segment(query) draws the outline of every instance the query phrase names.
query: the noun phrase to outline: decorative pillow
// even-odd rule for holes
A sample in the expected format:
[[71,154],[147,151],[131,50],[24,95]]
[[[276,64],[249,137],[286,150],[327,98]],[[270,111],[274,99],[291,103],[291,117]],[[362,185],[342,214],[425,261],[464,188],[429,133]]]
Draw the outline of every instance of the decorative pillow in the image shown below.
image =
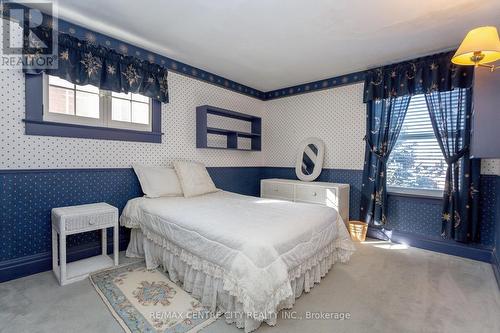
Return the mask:
[[213,182],[204,165],[198,162],[182,161],[175,161],[173,164],[176,171],[185,197],[192,197],[214,192],[218,191]]
[[183,192],[176,173],[173,168],[159,167],[152,167],[137,165],[133,165],[134,170],[140,182],[142,190],[146,197],[153,198],[168,196],[182,196]]

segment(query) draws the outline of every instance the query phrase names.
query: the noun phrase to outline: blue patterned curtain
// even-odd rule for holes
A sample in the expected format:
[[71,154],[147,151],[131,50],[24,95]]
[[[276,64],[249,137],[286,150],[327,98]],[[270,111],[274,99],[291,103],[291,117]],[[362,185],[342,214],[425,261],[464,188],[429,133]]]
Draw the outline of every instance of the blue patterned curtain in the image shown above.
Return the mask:
[[452,91],[433,91],[425,94],[427,104],[434,132],[447,164],[447,168],[443,202],[442,225],[442,236],[451,238],[461,242],[477,241],[479,230],[478,219],[480,168],[480,160],[470,159],[469,152],[472,107],[471,88],[467,89],[456,89]]
[[411,95],[424,93],[430,91],[448,91],[458,88],[468,88],[472,86],[474,69],[472,66],[456,66],[450,62],[454,52],[447,52],[434,55],[375,69],[368,71],[365,77],[364,96],[363,100],[366,103],[373,100],[385,99],[393,97]]
[[[384,225],[387,221],[386,162],[399,134],[411,96],[416,94],[431,93],[444,93],[458,89],[467,89],[472,86],[474,69],[469,66],[456,66],[450,62],[454,52],[447,52],[370,70],[365,76],[364,93],[363,99],[367,106],[367,130],[365,138],[367,145],[365,156],[360,213],[362,219],[373,225]],[[460,149],[451,151],[453,157]],[[477,205],[469,209],[477,210]],[[451,156],[449,161],[454,163]]]
[[[167,76],[167,69],[157,64],[121,54],[113,50],[89,41],[81,40],[64,33],[58,33],[58,50],[57,65],[55,69],[44,69],[47,74],[56,76],[78,85],[92,84],[100,89],[123,93],[137,93],[168,104],[169,98]],[[44,36],[48,40],[42,40],[45,44],[50,45],[53,31],[50,27],[40,26],[37,30],[37,36]],[[25,47],[25,53],[35,58],[38,53],[34,49]],[[25,68],[26,73],[37,73],[41,71]]]
[[410,95],[379,100],[373,100],[367,103],[367,122],[365,139],[367,146],[365,153],[365,160],[362,189],[361,212],[361,217],[368,223],[376,225],[381,225],[386,223],[387,198],[386,183],[386,164],[399,135],[408,107],[410,100]]

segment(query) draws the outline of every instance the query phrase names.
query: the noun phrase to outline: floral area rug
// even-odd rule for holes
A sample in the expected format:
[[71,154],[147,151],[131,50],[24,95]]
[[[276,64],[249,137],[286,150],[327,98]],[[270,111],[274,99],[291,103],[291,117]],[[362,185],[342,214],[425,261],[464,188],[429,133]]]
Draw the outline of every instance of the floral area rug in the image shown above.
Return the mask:
[[119,323],[126,332],[185,333],[197,332],[217,319],[217,315],[210,312],[206,309],[195,299],[176,284],[170,281],[165,273],[159,270],[147,270],[143,261],[90,274],[90,279],[96,290]]

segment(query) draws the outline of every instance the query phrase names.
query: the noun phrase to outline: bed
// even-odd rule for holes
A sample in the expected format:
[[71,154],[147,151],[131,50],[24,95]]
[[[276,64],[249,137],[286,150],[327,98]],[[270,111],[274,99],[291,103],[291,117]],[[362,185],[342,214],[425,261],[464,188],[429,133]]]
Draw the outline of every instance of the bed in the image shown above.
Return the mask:
[[144,257],[148,269],[163,267],[173,282],[181,282],[183,287],[212,311],[219,311],[225,314],[226,321],[249,332],[258,328],[262,322],[275,326],[278,310],[291,307],[303,291],[308,292],[328,271],[335,262],[347,262],[355,249],[341,218],[335,209],[311,204],[304,204],[246,196],[224,191],[188,198],[183,197],[135,198],[128,202],[120,219],[122,225],[132,229],[127,255],[133,257]]

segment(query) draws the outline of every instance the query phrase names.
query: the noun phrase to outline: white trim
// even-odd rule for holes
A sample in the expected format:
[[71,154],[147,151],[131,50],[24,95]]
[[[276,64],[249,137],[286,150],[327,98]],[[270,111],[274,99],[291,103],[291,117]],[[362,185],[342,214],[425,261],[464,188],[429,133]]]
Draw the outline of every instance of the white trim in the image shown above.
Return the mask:
[[[408,108],[407,114],[402,125],[401,133],[398,137],[396,142],[387,162],[387,184],[388,188],[394,188],[393,192],[399,194],[432,197],[442,197],[442,190],[429,190],[414,183],[420,175],[431,180],[442,187],[444,187],[445,177],[445,172],[447,166],[437,139],[433,130],[424,94],[413,95]],[[414,163],[410,166],[403,164],[404,156],[399,155],[395,157],[401,144],[410,152]],[[397,171],[404,168],[409,173],[406,175],[399,175]],[[422,173],[418,170],[421,164],[425,170]],[[431,171],[426,172],[426,168],[430,168]],[[404,132],[408,129],[408,133]]]
[[[144,124],[129,122],[114,120],[112,118],[112,102],[113,98],[125,100],[130,102],[134,101],[123,98],[119,97],[113,97],[110,91],[103,92],[106,97],[106,101],[105,108],[107,111],[105,115],[106,119],[107,127],[116,128],[128,129],[142,131],[152,131],[152,102],[150,98],[149,100],[148,124]],[[137,102],[142,103],[146,103],[137,101]]]
[[[48,75],[43,74],[43,120],[53,122],[72,124],[103,127],[124,129],[148,132],[152,132],[152,101],[149,97],[149,105],[148,124],[143,124],[112,120],[112,99],[110,91],[100,90],[99,93],[99,118],[86,117],[77,115],[61,114],[50,112],[49,99],[49,82]],[[75,83],[73,85],[75,111],[76,113],[76,93],[77,89]],[[71,88],[61,87],[68,90]]]
[[[105,127],[106,125],[103,119],[103,110],[101,106],[101,98],[99,105],[99,118],[86,117],[82,116],[56,113],[50,112],[49,97],[49,82],[48,75],[43,74],[43,120],[46,121],[74,124],[82,125],[95,126]],[[74,96],[73,94],[75,110],[76,113],[76,87],[73,83],[73,90]],[[62,87],[56,86],[62,89],[66,89],[70,90],[71,88]]]
[[443,198],[443,190],[429,189],[407,188],[403,187],[399,187],[387,186],[387,190],[388,194],[398,194],[403,195],[423,197],[436,198]]

